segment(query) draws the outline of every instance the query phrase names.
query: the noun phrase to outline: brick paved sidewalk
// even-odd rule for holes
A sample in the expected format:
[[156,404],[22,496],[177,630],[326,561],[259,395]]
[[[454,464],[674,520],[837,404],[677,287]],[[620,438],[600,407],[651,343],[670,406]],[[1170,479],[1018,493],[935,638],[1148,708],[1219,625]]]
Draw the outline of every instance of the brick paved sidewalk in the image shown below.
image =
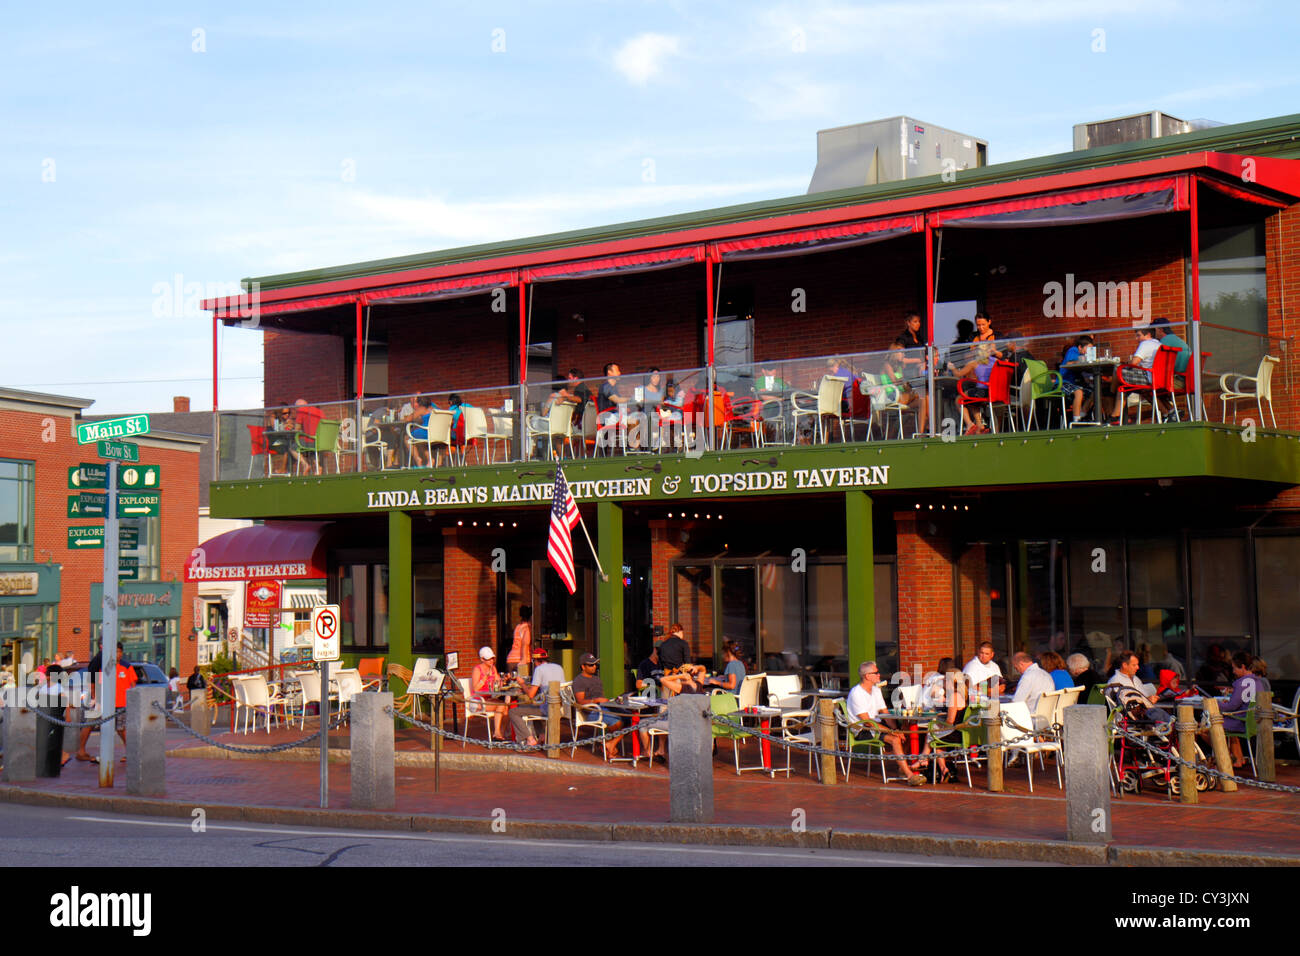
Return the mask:
[[[914,788],[880,782],[878,767],[874,777],[856,768],[850,781],[824,787],[806,774],[806,757],[795,753],[791,778],[752,774],[736,777],[730,747],[722,745],[715,765],[715,822],[721,824],[789,828],[798,810],[806,827],[879,833],[906,833],[968,838],[1063,841],[1066,805],[1052,768],[1035,774],[1035,794],[1028,794],[1024,769],[1011,768],[1007,774],[1008,794],[988,794],[978,773],[975,791],[963,785]],[[665,824],[668,817],[668,774],[658,763],[650,770],[643,760],[639,768],[608,776],[443,768],[441,793],[433,793],[433,769],[398,766],[396,812],[488,820],[499,808],[508,820],[531,821]],[[1300,855],[1300,796],[1242,788],[1237,794],[1204,793],[1198,806],[1183,806],[1160,794],[1112,801],[1115,845]],[[167,800],[195,806],[220,804],[293,808],[319,808],[318,765],[308,760],[269,759],[240,760],[171,756],[167,763]],[[57,780],[40,780],[26,786],[44,791],[87,796],[100,795],[94,765],[72,762]],[[344,811],[349,805],[349,765],[330,763],[330,808]],[[222,734],[221,739],[235,744],[262,746],[304,735],[296,729],[245,735]],[[400,750],[428,750],[428,735],[405,730],[398,741]],[[1279,767],[1280,782],[1300,786],[1300,767]],[[587,767],[602,762],[581,747],[575,761]],[[347,746],[346,728],[333,735],[333,746]],[[124,774],[119,774],[114,796],[125,795]],[[563,768],[570,760],[567,750],[561,759],[545,761]],[[455,744],[445,752],[460,755]]]

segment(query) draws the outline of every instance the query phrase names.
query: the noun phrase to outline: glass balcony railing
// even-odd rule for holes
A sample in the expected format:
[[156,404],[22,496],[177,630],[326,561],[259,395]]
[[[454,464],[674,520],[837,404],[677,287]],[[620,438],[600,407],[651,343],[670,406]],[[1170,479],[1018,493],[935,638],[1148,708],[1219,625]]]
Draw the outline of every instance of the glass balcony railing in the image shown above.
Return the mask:
[[1203,419],[1287,427],[1280,398],[1294,389],[1286,342],[1203,322],[1196,337],[1179,321],[1149,339],[1130,326],[858,353],[791,358],[747,364],[639,372],[589,378],[395,395],[358,401],[300,402],[288,407],[223,411],[218,414],[218,480],[290,475],[370,472],[624,454],[680,453],[753,446],[893,441],[934,435],[1055,429],[1157,421],[1171,423]]

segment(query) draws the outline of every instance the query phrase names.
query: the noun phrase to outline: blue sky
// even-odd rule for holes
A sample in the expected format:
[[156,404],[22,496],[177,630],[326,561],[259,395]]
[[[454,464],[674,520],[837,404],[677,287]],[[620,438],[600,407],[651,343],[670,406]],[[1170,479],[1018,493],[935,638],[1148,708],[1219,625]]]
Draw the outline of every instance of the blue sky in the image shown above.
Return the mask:
[[[208,4],[104,4],[22,5],[9,9],[0,75],[0,332],[0,384],[98,399],[94,412],[170,411],[172,395],[192,395],[194,409],[211,408],[211,323],[192,301],[194,288],[217,292],[239,278],[549,232],[802,193],[815,165],[815,132],[823,128],[902,114],[987,139],[992,163],[1069,150],[1072,124],[1158,108],[1183,118],[1238,122],[1300,112],[1300,64],[1294,52],[1300,8],[1288,3],[919,0],[895,3],[348,3],[274,7],[227,1]],[[261,405],[260,334],[226,329],[222,345],[221,407]]]

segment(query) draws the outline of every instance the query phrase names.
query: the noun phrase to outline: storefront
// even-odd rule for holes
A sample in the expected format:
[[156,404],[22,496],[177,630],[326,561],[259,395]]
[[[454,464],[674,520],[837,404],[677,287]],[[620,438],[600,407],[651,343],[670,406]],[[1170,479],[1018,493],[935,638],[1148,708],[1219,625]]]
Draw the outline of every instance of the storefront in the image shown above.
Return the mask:
[[[180,668],[180,630],[182,614],[182,585],[178,582],[135,582],[123,581],[118,586],[118,629],[117,640],[126,658],[133,661],[154,663],[166,672],[175,667]],[[91,586],[90,602],[92,633],[92,653],[99,651],[102,640],[102,585],[94,582]]]
[[57,648],[58,613],[61,569],[57,565],[6,563],[0,565],[0,643],[3,647],[3,662],[11,666],[16,660],[28,670],[54,656]]

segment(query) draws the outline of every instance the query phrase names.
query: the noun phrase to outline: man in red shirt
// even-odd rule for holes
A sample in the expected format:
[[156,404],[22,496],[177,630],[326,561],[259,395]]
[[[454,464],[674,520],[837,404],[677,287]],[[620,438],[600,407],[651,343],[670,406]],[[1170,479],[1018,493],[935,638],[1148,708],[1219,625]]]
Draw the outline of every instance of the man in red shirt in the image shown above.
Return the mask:
[[[123,660],[123,647],[119,643],[116,648],[117,660],[115,676],[115,705],[116,711],[115,726],[123,744],[123,755],[120,761],[125,762],[126,695],[128,689],[138,682],[133,668]],[[92,728],[84,727],[81,732],[79,740],[79,748],[76,756],[78,760],[97,762],[85,749]]]

